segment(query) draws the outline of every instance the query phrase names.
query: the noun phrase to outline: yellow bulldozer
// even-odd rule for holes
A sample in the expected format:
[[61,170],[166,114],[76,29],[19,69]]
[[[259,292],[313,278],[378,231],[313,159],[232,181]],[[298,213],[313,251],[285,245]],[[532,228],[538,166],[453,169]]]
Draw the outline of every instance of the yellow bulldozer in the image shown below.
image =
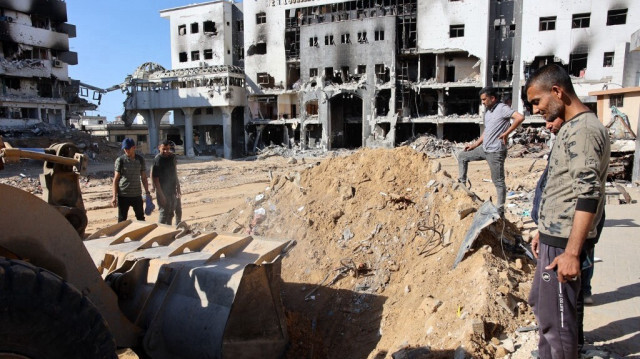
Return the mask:
[[0,349],[0,358],[38,359],[43,358],[116,358],[127,347],[127,354],[147,358],[278,358],[284,354],[288,341],[280,288],[281,259],[294,242],[239,234],[193,233],[187,229],[140,221],[124,221],[86,236],[87,219],[78,179],[87,170],[87,158],[72,143],[52,145],[42,152],[28,151],[8,147],[0,150],[0,157],[6,163],[26,158],[45,161],[41,178],[44,200],[12,186],[0,184]]

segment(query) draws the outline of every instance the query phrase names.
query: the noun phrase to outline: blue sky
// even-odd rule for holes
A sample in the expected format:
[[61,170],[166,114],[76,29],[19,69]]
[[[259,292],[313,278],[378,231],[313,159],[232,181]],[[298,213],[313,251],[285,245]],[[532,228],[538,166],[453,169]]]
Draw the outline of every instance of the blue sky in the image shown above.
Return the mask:
[[[68,23],[76,25],[77,37],[70,39],[71,51],[78,52],[78,65],[69,66],[69,74],[72,78],[97,87],[106,88],[120,83],[140,65],[145,62],[156,62],[167,68],[171,68],[170,53],[169,20],[160,17],[159,11],[165,9],[194,3],[198,0],[109,0],[105,1],[87,0],[67,0]],[[115,116],[122,115],[124,96],[119,89],[104,95],[98,111],[87,113],[91,115],[105,115],[109,121],[113,121]]]

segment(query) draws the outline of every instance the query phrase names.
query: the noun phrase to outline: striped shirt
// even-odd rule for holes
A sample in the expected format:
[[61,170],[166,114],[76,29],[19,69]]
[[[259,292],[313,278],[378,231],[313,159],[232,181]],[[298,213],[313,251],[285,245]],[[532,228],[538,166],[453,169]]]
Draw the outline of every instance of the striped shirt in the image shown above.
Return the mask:
[[115,164],[115,172],[119,172],[121,176],[118,185],[118,196],[127,197],[136,197],[141,196],[142,192],[141,174],[142,170],[146,172],[146,167],[144,158],[136,153],[134,159],[131,159],[125,154],[116,159]]

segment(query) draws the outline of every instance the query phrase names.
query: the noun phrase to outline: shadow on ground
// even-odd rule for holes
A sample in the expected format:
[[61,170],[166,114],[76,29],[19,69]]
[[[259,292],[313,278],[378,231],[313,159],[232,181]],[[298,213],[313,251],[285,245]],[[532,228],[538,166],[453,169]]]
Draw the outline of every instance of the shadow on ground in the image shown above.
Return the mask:
[[[584,333],[588,341],[610,341],[612,342],[603,346],[605,348],[620,355],[627,355],[640,353],[640,317],[633,317],[612,322],[590,331]],[[618,338],[624,337],[632,333],[634,334],[632,335],[620,340],[615,340]]]
[[286,354],[286,358],[322,359],[331,358],[365,359],[371,356],[376,359],[384,358],[390,356],[395,359],[428,359],[453,358],[455,350],[434,350],[424,347],[375,351],[380,338],[380,327],[384,304],[388,297],[373,294],[321,287],[313,294],[313,299],[305,301],[305,296],[310,297],[309,293],[315,288],[316,284],[294,283],[283,283],[281,288],[287,321],[290,344]]
[[[615,290],[603,293],[598,293],[593,295],[594,306],[598,306],[622,301],[633,298],[640,297],[640,283],[634,283],[626,286],[620,287]],[[640,330],[640,324],[637,328]]]
[[[314,294],[308,295],[316,284],[282,283],[282,298],[286,313],[288,330],[290,338],[290,346],[286,354],[286,358],[306,358],[310,359],[331,358],[366,358],[375,349],[380,337],[379,332],[383,309],[387,297],[366,293],[359,293],[353,291],[320,287]],[[305,300],[305,296],[313,299]]]
[[605,219],[605,222],[604,227],[640,227],[640,224],[636,223],[634,219]]

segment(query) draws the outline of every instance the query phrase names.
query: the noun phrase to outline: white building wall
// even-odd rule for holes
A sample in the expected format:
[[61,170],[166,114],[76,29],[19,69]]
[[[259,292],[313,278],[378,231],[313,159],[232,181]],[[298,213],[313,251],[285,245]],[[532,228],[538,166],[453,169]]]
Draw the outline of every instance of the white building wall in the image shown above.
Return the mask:
[[[276,85],[282,84],[286,84],[286,68],[284,38],[285,20],[285,9],[291,7],[286,5],[278,5],[277,1],[248,1],[243,4],[244,20],[245,71],[247,78],[247,87],[250,93],[261,93],[260,87],[257,84],[257,73],[265,72],[272,76]],[[267,53],[263,55],[255,54],[256,46],[262,42],[266,43]],[[266,16],[266,23],[257,25],[256,14],[264,12]],[[310,4],[313,2],[308,2],[304,4]]]
[[[481,73],[481,78],[485,78],[487,67],[487,62],[489,19],[489,0],[460,1],[418,0],[418,17],[417,24],[419,52],[437,52],[457,50],[466,51],[482,60]],[[451,38],[449,33],[450,25],[461,25],[465,24],[463,37]]]
[[[521,59],[525,63],[531,63],[536,56],[553,56],[567,65],[571,53],[588,53],[587,66],[583,80],[588,81],[606,81],[621,78],[616,68],[621,62],[619,61],[624,52],[620,50],[619,45],[630,41],[631,34],[640,27],[640,1],[634,0],[619,0],[615,1],[595,0],[575,0],[571,1],[541,0],[531,1],[523,0],[523,9]],[[608,10],[628,8],[626,24],[620,25],[606,26]],[[572,29],[572,20],[573,14],[590,13],[590,27]],[[547,31],[539,31],[540,17],[557,16],[555,30]],[[604,52],[615,52],[614,67],[603,67]],[[521,80],[524,81],[524,73],[520,72]]]
[[622,80],[618,83],[625,87],[636,87],[640,86],[640,51],[630,51],[630,43],[626,43],[624,44],[620,44],[620,51],[625,54],[622,75]]
[[[202,63],[212,66],[221,65],[232,65],[232,38],[231,34],[232,16],[231,8],[233,3],[223,1],[217,1],[206,3],[189,5],[160,11],[161,17],[170,19],[170,32],[172,69],[195,68]],[[214,21],[216,32],[204,32],[204,21]],[[212,50],[212,59],[205,59],[205,50]],[[198,24],[198,33],[192,32],[192,24]],[[199,55],[199,60],[194,60],[192,54],[196,50]],[[180,53],[186,53],[186,61],[180,61]],[[184,33],[179,29],[184,25]]]

